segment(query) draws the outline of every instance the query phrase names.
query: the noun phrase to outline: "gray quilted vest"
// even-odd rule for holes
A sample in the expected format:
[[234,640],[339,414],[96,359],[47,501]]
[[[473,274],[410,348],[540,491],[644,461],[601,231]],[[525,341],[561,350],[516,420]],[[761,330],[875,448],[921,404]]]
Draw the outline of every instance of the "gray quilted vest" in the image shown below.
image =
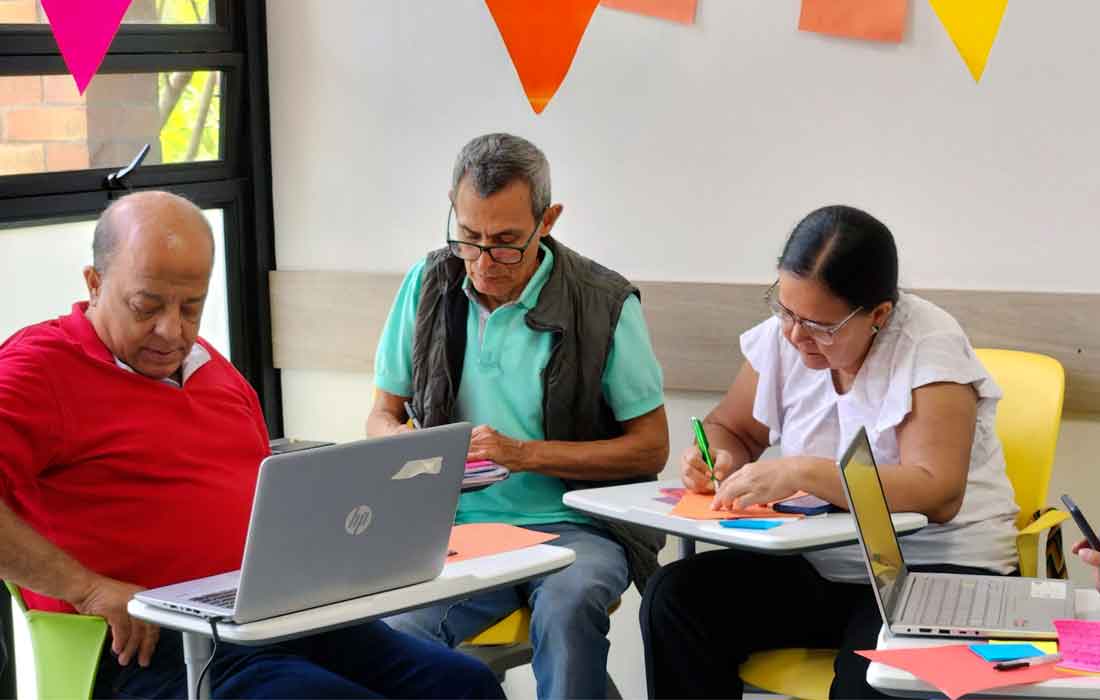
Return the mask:
[[[640,296],[639,291],[620,275],[576,253],[550,236],[541,240],[553,253],[554,265],[537,302],[524,319],[531,330],[555,334],[551,355],[543,374],[543,426],[546,440],[585,441],[611,439],[624,434],[603,395],[601,381],[624,301],[632,294]],[[455,406],[463,369],[469,301],[462,288],[466,276],[464,263],[444,248],[428,254],[415,324],[413,347],[413,407],[425,428],[455,421]],[[626,549],[632,578],[641,592],[647,579],[658,567],[656,555],[664,543],[664,534],[607,520],[602,523]],[[569,490],[654,480],[652,476],[620,481],[564,481]]]

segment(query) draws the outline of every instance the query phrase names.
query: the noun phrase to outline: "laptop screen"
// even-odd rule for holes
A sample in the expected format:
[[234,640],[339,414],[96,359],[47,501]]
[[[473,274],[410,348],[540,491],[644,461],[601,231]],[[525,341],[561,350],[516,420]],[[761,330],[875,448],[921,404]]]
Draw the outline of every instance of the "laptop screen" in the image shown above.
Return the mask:
[[857,525],[860,541],[865,551],[870,576],[885,620],[894,603],[893,597],[899,592],[899,583],[904,580],[906,570],[875,462],[865,430],[861,428],[840,463],[840,471],[851,510]]

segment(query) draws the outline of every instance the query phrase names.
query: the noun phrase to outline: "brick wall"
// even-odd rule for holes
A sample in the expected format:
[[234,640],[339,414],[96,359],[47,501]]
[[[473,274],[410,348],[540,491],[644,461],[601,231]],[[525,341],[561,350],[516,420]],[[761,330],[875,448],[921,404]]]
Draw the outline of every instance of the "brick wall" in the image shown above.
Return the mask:
[[[88,125],[86,99],[78,94],[73,79],[67,75],[54,76],[0,76],[0,175],[5,175],[87,168],[90,162],[87,143]],[[0,0],[1,5],[12,0]]]
[[[0,76],[0,175],[35,173],[117,166],[128,163],[146,142],[154,146],[145,163],[159,163],[161,159],[157,74],[99,74],[91,82],[84,96],[78,94],[74,81],[70,75],[34,76]],[[0,0],[0,23],[35,23],[42,17],[38,0]],[[153,22],[156,17],[154,0],[134,0],[126,16],[126,21]]]
[[39,9],[37,0],[0,0],[0,23],[20,24],[37,23],[39,20]]

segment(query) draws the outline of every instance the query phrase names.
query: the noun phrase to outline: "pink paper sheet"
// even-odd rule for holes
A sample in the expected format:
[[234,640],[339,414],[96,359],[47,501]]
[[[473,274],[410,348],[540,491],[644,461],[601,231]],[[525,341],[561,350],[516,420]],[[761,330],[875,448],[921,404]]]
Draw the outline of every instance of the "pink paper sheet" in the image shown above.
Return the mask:
[[[1059,651],[1063,654],[1063,659],[1060,665],[1065,667],[1088,672],[1100,672],[1100,621],[1086,620],[1073,620],[1066,619],[1053,621],[1058,635]],[[1097,695],[1100,696],[1100,688]]]
[[132,0],[42,0],[42,5],[63,58],[77,85],[79,93],[83,94],[88,84],[97,72]]

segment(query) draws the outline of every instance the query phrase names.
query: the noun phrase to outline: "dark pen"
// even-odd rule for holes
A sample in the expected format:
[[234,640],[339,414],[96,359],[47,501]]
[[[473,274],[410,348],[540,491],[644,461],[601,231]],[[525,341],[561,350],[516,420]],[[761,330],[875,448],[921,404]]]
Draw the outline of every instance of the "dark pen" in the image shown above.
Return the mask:
[[994,669],[1000,671],[1007,671],[1060,662],[1063,656],[1059,653],[1050,654],[1011,661],[998,663],[994,665]]
[[404,405],[407,415],[412,422],[413,428],[418,430],[422,427],[417,417],[412,408],[410,403],[407,400]]

